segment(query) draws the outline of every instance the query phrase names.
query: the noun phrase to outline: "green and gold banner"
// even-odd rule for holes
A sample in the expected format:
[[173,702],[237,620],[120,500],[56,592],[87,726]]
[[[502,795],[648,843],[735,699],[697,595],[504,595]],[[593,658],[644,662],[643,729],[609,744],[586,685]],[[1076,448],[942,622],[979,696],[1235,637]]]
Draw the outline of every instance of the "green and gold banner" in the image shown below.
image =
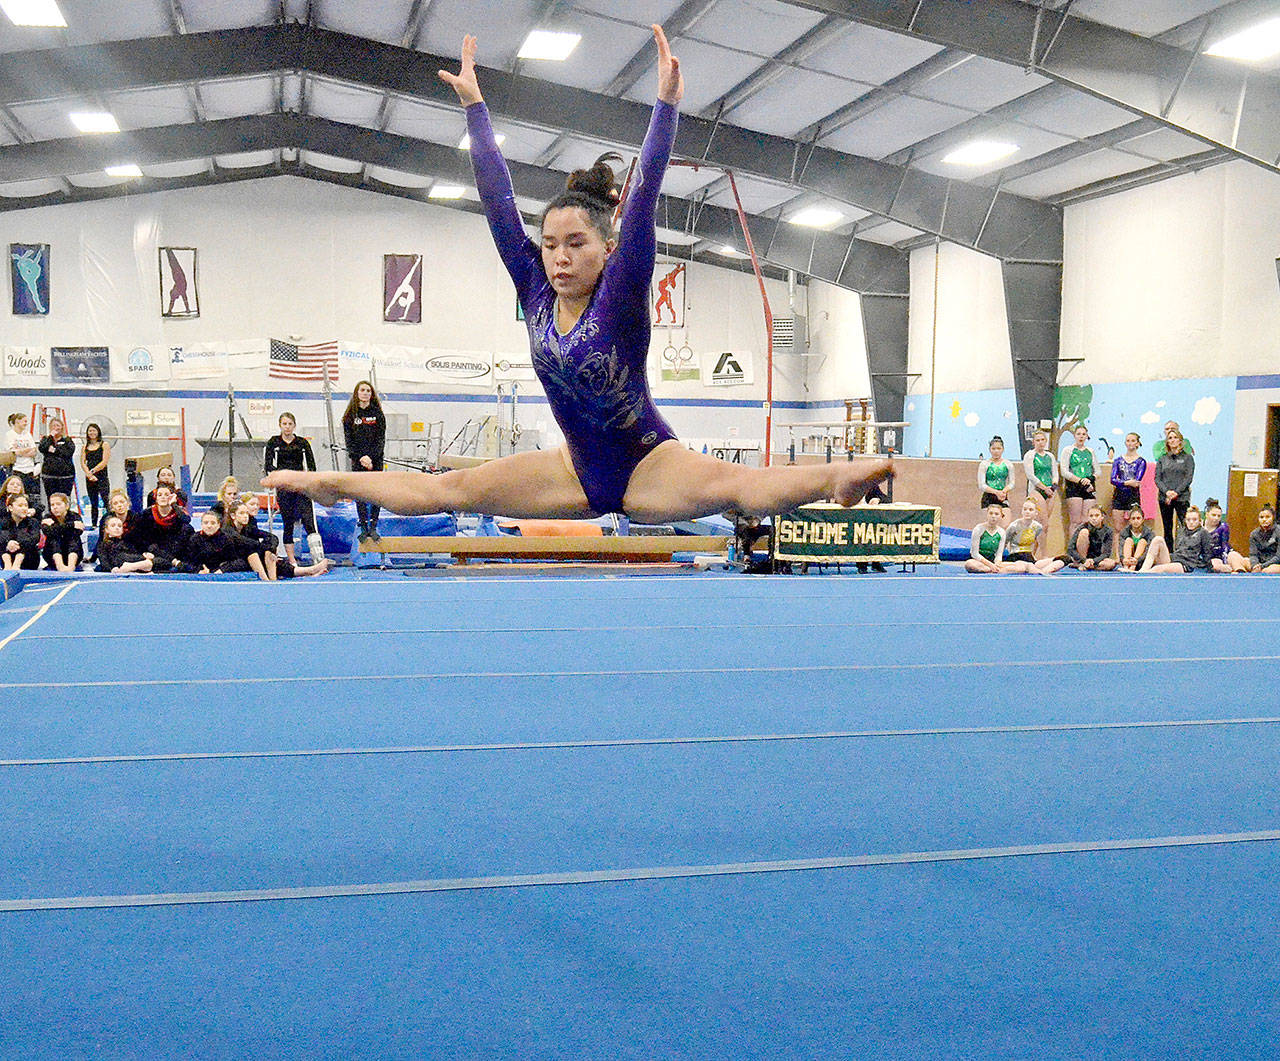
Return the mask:
[[774,558],[780,560],[825,563],[872,561],[911,563],[937,563],[939,558],[940,508],[900,504],[866,505],[847,508],[829,503],[815,503],[774,518]]

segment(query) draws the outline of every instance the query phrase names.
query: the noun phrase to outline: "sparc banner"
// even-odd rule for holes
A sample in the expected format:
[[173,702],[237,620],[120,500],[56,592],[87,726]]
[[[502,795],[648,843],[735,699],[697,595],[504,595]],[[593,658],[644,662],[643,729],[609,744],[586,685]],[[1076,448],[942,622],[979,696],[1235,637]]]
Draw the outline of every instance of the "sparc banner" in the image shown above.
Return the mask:
[[52,379],[55,384],[93,384],[110,382],[109,351],[107,347],[56,347],[51,349]]
[[110,374],[113,381],[143,383],[170,380],[170,370],[168,350],[162,347],[154,349],[139,346],[135,347],[112,347],[110,358]]
[[50,354],[47,348],[5,346],[4,351],[4,376],[11,380],[28,380],[33,382],[50,383]]
[[937,563],[939,558],[940,509],[936,507],[892,504],[845,507],[829,503],[815,503],[774,518],[774,559],[820,563],[879,561],[901,563]]

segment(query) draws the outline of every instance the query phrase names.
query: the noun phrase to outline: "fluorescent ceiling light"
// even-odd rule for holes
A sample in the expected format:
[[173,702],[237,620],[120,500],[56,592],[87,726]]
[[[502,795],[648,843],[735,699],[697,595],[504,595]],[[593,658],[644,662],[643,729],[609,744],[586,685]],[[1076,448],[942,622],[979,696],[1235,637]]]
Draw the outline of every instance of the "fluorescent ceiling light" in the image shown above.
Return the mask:
[[0,6],[8,18],[17,26],[54,27],[65,28],[67,24],[55,0],[0,0]]
[[112,133],[121,131],[114,116],[106,112],[72,112],[69,116],[71,121],[80,132],[87,133]]
[[456,185],[441,183],[437,183],[433,185],[428,194],[428,198],[435,199],[460,199],[466,194],[466,187]]
[[799,211],[787,219],[791,224],[824,229],[833,227],[845,219],[845,215],[837,210],[823,207],[809,207]]
[[120,165],[105,167],[106,174],[113,177],[128,178],[139,178],[143,176],[142,171],[138,165],[134,164],[122,164]]
[[[470,142],[469,133],[465,133],[458,145],[458,149],[469,150],[470,146]],[[497,146],[501,146],[505,142],[506,134],[496,133],[494,139]]]
[[968,166],[985,166],[1011,156],[1019,150],[1018,145],[1000,141],[972,141],[961,146],[943,157],[942,162],[946,164]]
[[1205,51],[1207,55],[1250,61],[1256,61],[1268,59],[1280,53],[1280,18],[1272,18],[1218,41]]
[[535,30],[529,33],[518,52],[518,58],[554,61],[564,61],[574,50],[582,38],[578,33]]

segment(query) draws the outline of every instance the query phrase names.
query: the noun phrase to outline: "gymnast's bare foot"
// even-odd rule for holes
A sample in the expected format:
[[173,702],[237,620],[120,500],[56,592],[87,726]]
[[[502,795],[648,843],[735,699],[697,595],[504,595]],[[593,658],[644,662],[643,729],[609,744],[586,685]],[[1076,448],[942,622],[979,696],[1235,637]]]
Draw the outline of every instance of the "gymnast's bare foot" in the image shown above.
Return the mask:
[[879,459],[865,459],[832,464],[835,481],[835,487],[831,494],[837,502],[846,507],[855,504],[866,496],[872,487],[891,478],[893,474],[892,457]]
[[327,508],[336,503],[342,495],[330,484],[328,473],[277,470],[269,474],[261,480],[261,486],[303,494]]

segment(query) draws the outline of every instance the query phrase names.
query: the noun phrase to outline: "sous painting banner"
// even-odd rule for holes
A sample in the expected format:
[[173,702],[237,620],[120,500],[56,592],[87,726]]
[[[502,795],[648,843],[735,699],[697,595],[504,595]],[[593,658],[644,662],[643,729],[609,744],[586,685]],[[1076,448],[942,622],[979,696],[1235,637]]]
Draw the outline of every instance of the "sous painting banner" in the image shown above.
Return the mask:
[[110,382],[110,371],[109,352],[107,347],[55,347],[50,350],[52,374],[52,381],[56,384],[94,384]]
[[196,248],[160,247],[158,251],[160,284],[161,314],[163,318],[198,318],[200,314],[198,296],[196,263],[197,253]]
[[12,298],[12,314],[19,316],[47,316],[50,311],[50,283],[49,279],[50,249],[48,244],[15,244],[9,244],[9,267]]
[[383,320],[390,323],[417,324],[422,321],[422,276],[423,256],[411,254],[385,254],[384,262]]

